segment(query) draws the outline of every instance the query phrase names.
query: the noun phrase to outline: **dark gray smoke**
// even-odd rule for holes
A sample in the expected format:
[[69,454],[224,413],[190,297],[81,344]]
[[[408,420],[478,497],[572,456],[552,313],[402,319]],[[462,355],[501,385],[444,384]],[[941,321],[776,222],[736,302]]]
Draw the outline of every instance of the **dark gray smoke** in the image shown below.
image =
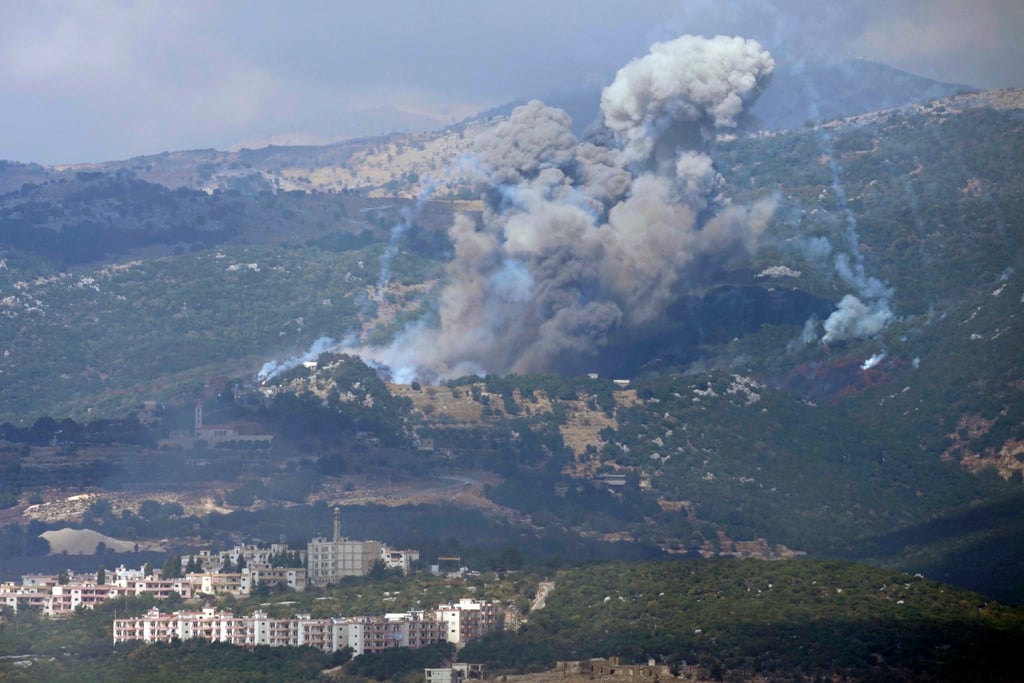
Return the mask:
[[750,252],[771,216],[775,202],[763,201],[750,206],[731,205],[720,198],[721,179],[707,153],[716,131],[735,127],[742,110],[754,102],[769,81],[775,63],[755,40],[685,36],[652,46],[650,54],[623,67],[602,94],[603,135],[612,144],[598,144],[601,134],[582,142],[573,135],[569,115],[534,101],[516,109],[508,118],[478,140],[475,151],[486,206],[480,223],[459,215],[448,232],[456,248],[441,297],[439,325],[421,323],[406,330],[389,347],[356,349],[356,353],[390,367],[397,381],[430,380],[476,373],[532,373],[552,370],[567,355],[595,353],[614,330],[652,321],[665,310],[680,279],[700,280],[699,263]]

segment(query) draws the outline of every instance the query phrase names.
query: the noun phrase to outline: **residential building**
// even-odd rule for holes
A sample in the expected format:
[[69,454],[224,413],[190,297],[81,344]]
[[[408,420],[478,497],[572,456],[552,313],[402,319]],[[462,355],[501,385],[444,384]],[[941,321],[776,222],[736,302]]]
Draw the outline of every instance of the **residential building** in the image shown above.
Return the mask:
[[460,646],[471,640],[478,638],[490,631],[496,629],[499,623],[499,608],[495,603],[478,601],[470,598],[463,598],[458,603],[439,605],[435,614],[436,620],[448,624],[448,631],[446,637],[447,641]]
[[155,608],[138,618],[114,620],[113,639],[115,644],[131,640],[142,640],[146,642],[169,642],[173,639],[202,638],[211,642],[219,641],[246,647],[259,645],[276,646],[308,645],[326,651],[335,651],[349,646],[356,655],[377,652],[397,647],[420,648],[435,642],[444,641],[451,631],[449,622],[438,619],[436,612],[415,612],[387,614],[383,616],[345,617],[313,619],[307,613],[284,619],[272,618],[260,610],[247,617],[240,617],[208,607],[200,611],[181,611],[165,615]]
[[[275,562],[284,557],[297,557],[299,562],[305,562],[306,550],[293,551],[285,544],[272,544],[267,547],[244,545],[220,552],[203,550],[193,555],[182,556],[181,561],[184,570],[190,562],[198,563],[205,571],[186,574],[186,579],[193,583],[202,585],[196,592],[215,594],[227,592],[237,595],[248,595],[259,586],[284,586],[300,592],[305,590],[307,573],[305,567],[294,567],[274,566]],[[243,560],[243,568],[237,572],[224,572],[219,570],[229,564],[236,567]]]
[[129,578],[130,571],[122,568],[115,572],[113,580],[98,585],[96,575],[81,577],[70,575],[67,583],[60,583],[57,577],[25,576],[21,585],[10,582],[0,584],[0,604],[8,606],[15,610],[26,607],[38,609],[47,617],[59,617],[71,615],[77,607],[91,608],[107,600],[149,594],[159,599],[167,599],[173,592],[184,598],[192,598],[193,586],[185,579],[162,580],[156,577],[141,577],[141,571]]
[[418,561],[420,557],[418,550],[399,550],[390,548],[384,545],[381,550],[381,557],[387,569],[401,569],[404,574],[408,574],[411,569],[412,563]]

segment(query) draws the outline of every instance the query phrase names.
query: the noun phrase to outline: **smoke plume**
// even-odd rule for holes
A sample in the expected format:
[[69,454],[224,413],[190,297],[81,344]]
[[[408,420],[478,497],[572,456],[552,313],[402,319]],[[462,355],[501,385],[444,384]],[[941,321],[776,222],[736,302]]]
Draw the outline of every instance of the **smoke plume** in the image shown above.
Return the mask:
[[332,349],[335,345],[334,340],[328,337],[321,337],[314,342],[308,350],[303,353],[281,361],[272,360],[265,363],[257,374],[257,382],[265,382],[304,363],[316,360],[321,353]]
[[435,380],[475,373],[548,372],[566,357],[597,352],[613,332],[652,321],[665,311],[680,280],[699,283],[707,266],[751,252],[773,212],[773,200],[746,206],[731,205],[720,196],[723,181],[707,152],[717,130],[734,128],[743,109],[753,103],[769,82],[775,62],[757,42],[740,38],[687,36],[652,46],[650,54],[623,67],[602,94],[602,122],[584,141],[575,137],[568,114],[535,101],[520,107],[488,134],[479,137],[474,151],[485,208],[479,220],[459,214],[448,231],[455,250],[440,298],[439,319],[408,327],[389,347],[353,349],[362,357],[389,366],[396,381]]

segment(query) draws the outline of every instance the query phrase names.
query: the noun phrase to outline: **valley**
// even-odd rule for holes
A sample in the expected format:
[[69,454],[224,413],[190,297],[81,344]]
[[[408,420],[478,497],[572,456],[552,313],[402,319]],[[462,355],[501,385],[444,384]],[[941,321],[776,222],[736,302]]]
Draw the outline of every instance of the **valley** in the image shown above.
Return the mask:
[[[663,130],[628,118],[628,107],[579,137],[567,115],[534,101],[432,133],[396,134],[315,147],[180,151],[99,164],[0,166],[0,581],[37,573],[167,567],[234,547],[280,545],[297,554],[330,531],[331,509],[342,509],[345,533],[418,551],[416,565],[400,576],[381,567],[299,593],[276,584],[257,595],[225,589],[189,599],[184,607],[268,609],[276,615],[386,612],[472,596],[498,600],[509,624],[459,653],[501,675],[550,670],[556,662],[618,656],[631,665],[654,659],[700,678],[949,680],[959,676],[1014,680],[1005,658],[1021,641],[1024,594],[1024,464],[1024,96],[1019,89],[953,94],[785,129],[745,130],[719,112]],[[0,620],[1,656],[39,656],[31,666],[66,681],[68,670],[50,659],[66,640],[89,667],[122,671],[132,659],[217,658],[203,643],[110,649],[109,606],[55,624],[27,615],[41,642],[27,643],[13,609]],[[750,47],[751,83],[767,83],[768,59]],[[133,619],[160,605],[141,595],[123,599]],[[305,653],[316,676],[345,657]],[[345,670],[390,664],[369,658]],[[19,673],[4,660],[0,677]]]

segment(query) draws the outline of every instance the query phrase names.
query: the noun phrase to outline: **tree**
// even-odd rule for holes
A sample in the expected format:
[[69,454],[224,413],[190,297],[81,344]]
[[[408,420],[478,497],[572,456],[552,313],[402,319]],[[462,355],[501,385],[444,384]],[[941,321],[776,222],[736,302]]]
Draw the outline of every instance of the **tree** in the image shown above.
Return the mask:
[[184,515],[184,508],[179,502],[169,502],[161,504],[161,514],[168,517],[180,517]]
[[139,504],[138,515],[144,519],[150,521],[158,517],[161,511],[161,505],[159,501],[146,499]]
[[62,569],[58,574],[58,583],[61,585],[67,585],[70,579],[67,569]]
[[105,585],[106,579],[105,567],[101,566],[97,572],[97,585]]
[[170,555],[164,564],[161,573],[162,578],[179,578],[181,575],[181,560],[180,556],[174,555]]
[[368,573],[368,576],[373,579],[378,580],[385,578],[387,575],[387,567],[383,560],[377,558],[373,563]]

